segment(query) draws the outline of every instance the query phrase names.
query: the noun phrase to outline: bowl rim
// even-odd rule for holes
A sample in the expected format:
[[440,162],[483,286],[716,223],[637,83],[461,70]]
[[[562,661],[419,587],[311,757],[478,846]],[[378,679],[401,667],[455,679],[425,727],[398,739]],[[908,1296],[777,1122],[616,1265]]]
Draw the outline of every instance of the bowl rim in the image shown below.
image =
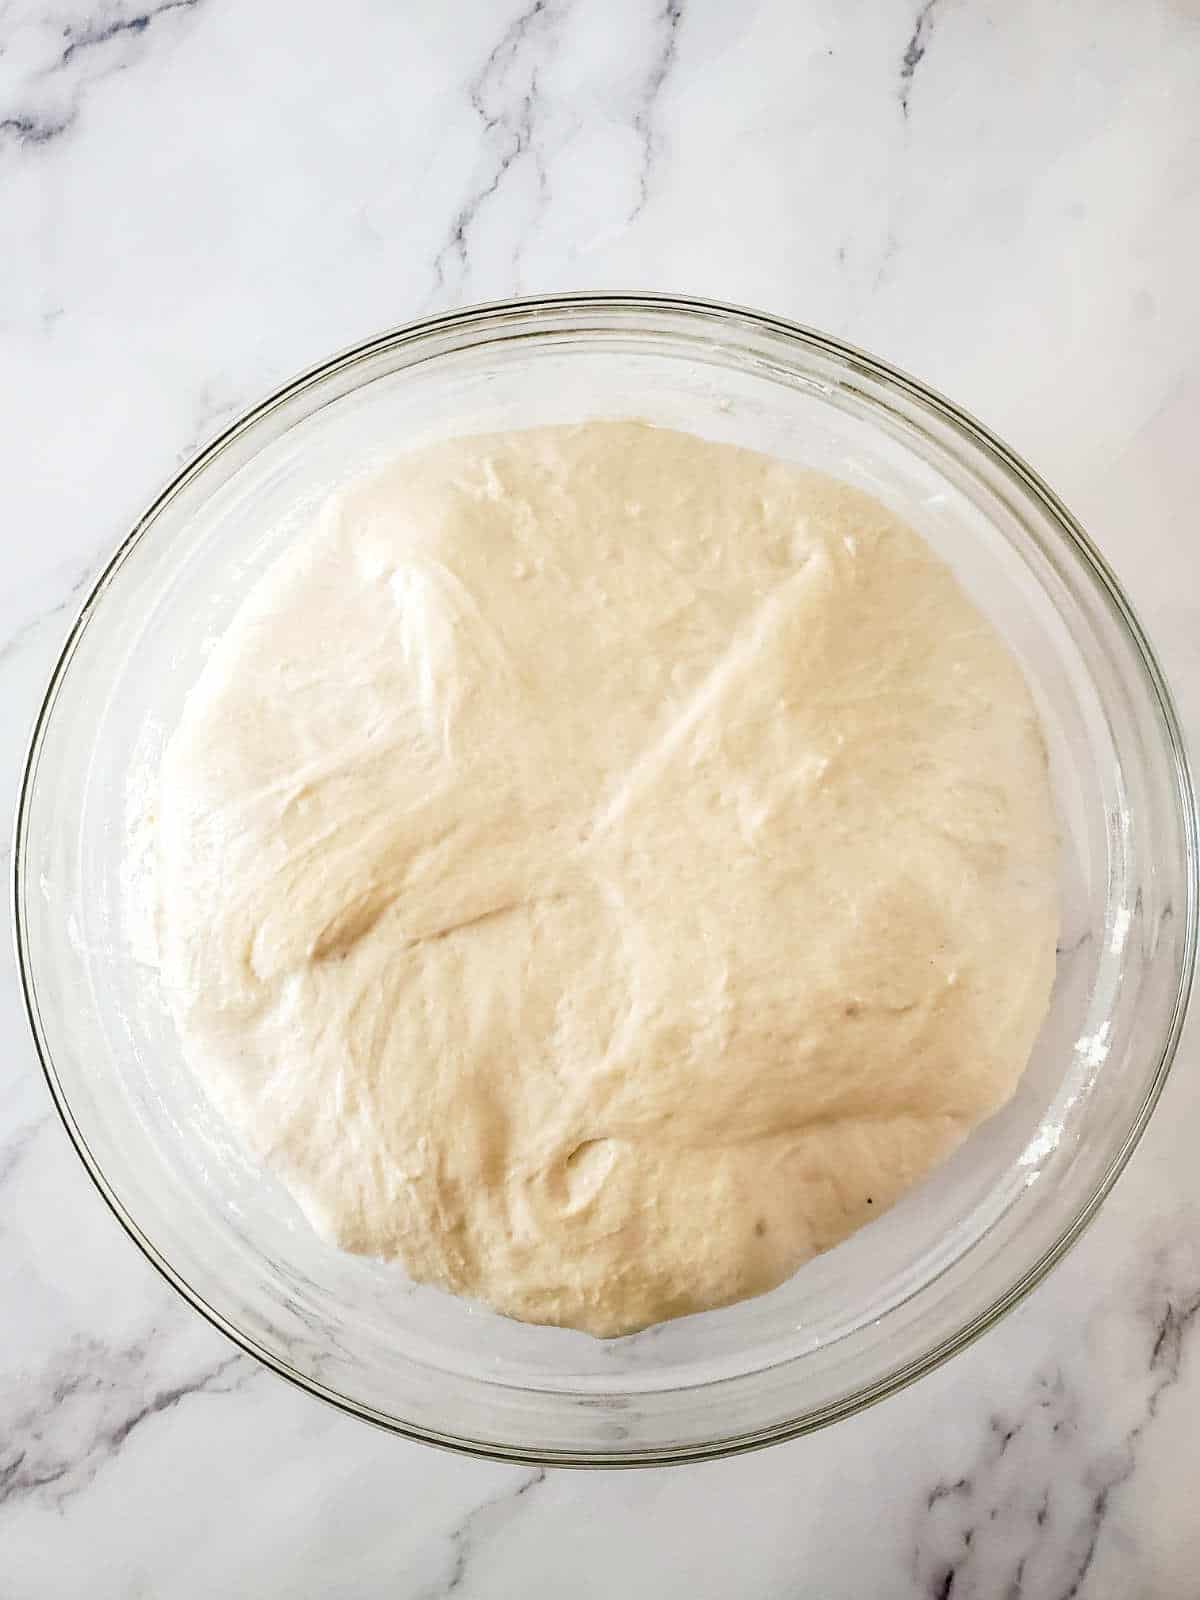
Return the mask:
[[[308,1394],[391,1433],[474,1457],[541,1467],[628,1467],[690,1462],[737,1454],[810,1433],[892,1396],[973,1343],[1027,1295],[1079,1239],[1116,1181],[1139,1141],[1165,1084],[1182,1032],[1196,964],[1200,878],[1200,817],[1182,729],[1167,682],[1152,647],[1110,566],[1053,490],[1021,457],[968,412],[897,367],[806,325],[734,303],[645,291],[579,291],[485,301],[403,323],[307,368],[240,415],[193,454],[148,506],[102,568],[76,612],[38,707],[24,759],[14,823],[10,890],[13,937],[22,1002],[42,1070],[56,1110],[92,1182],[130,1239],[187,1303],[241,1350]],[[919,1355],[822,1407],[740,1434],[730,1434],[700,1443],[609,1452],[542,1449],[474,1439],[402,1420],[355,1400],[300,1372],[238,1328],[188,1283],[145,1233],[114,1192],[75,1118],[42,1029],[21,904],[33,780],[58,697],[83,631],[119,569],[168,504],[228,447],[280,407],[330,377],[384,352],[441,332],[474,326],[483,333],[511,317],[579,311],[630,315],[666,313],[740,326],[788,340],[841,364],[851,373],[890,386],[940,421],[1006,474],[1047,513],[1104,595],[1139,659],[1172,766],[1187,868],[1179,978],[1160,1052],[1137,1112],[1101,1178],[1050,1246],[983,1310]]]

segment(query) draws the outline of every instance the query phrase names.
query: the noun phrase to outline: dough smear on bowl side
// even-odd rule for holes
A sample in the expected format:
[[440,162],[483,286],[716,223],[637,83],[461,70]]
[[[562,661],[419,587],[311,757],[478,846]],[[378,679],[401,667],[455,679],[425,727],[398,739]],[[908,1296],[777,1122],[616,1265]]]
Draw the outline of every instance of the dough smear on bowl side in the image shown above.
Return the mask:
[[206,664],[163,757],[158,812],[161,975],[189,1059],[224,1117],[289,1186],[317,1230],[347,1250],[400,1261],[410,1274],[521,1319],[613,1335],[764,1292],[886,1208],[1011,1096],[1049,1003],[1057,929],[1056,835],[1044,747],[1027,684],[1004,644],[926,545],[876,501],[837,482],[747,451],[635,422],[601,422],[464,439],[415,454],[341,495],[255,586]]

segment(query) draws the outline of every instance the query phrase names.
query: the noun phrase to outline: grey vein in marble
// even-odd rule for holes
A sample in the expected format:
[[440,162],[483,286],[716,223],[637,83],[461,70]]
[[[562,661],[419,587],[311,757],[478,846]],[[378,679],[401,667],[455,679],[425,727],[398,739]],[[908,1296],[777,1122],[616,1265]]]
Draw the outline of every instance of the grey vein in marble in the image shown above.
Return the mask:
[[916,71],[925,55],[932,30],[934,14],[940,0],[923,0],[901,61],[899,99],[903,116],[908,119],[910,98]]
[[469,237],[486,203],[498,193],[512,166],[527,155],[535,162],[540,193],[545,196],[546,172],[534,138],[539,68],[561,13],[546,0],[535,0],[507,26],[468,87],[470,103],[481,124],[486,153],[478,180],[452,220],[448,238],[434,261],[435,287],[440,291],[446,286],[449,271],[455,268],[459,287],[469,268]]
[[148,1386],[142,1381],[153,1350],[150,1340],[118,1348],[85,1338],[76,1342],[34,1382],[13,1383],[0,1398],[0,1511],[27,1497],[43,1496],[57,1507],[92,1483],[99,1471],[119,1454],[132,1434],[150,1419],[199,1394],[228,1393],[243,1387],[264,1370],[241,1353],[228,1354],[171,1383]]
[[21,624],[0,643],[0,668],[15,655],[43,629],[50,623],[82,603],[83,594],[90,587],[97,570],[97,563],[91,560],[84,568],[80,569],[71,580],[67,590],[58,601],[31,617]]
[[[48,145],[70,130],[80,114],[86,85],[126,70],[134,59],[120,48],[120,41],[131,41],[146,33],[162,17],[171,12],[194,10],[203,0],[162,0],[161,4],[123,15],[120,10],[86,14],[74,20],[62,21],[61,14],[45,17],[37,29],[27,26],[27,31],[41,36],[34,49],[42,57],[39,67],[26,74],[26,102],[6,111],[0,107],[0,143],[36,147]],[[115,43],[117,47],[111,54],[101,48]]]
[[0,1143],[0,1189],[4,1186],[14,1174],[29,1152],[33,1143],[42,1130],[47,1127],[51,1120],[48,1114],[20,1128]]
[[77,53],[107,43],[123,34],[141,34],[158,18],[171,11],[195,8],[201,0],[164,0],[164,3],[126,18],[116,18],[103,22],[92,21],[77,27],[68,24],[63,33],[67,43],[60,57],[59,66],[66,66]]
[[1025,1402],[1013,1415],[992,1415],[972,1465],[958,1477],[936,1483],[925,1497],[917,1531],[913,1570],[922,1594],[933,1600],[983,1595],[1019,1600],[1027,1594],[1050,1600],[1074,1600],[1085,1590],[1117,1491],[1135,1474],[1140,1443],[1181,1374],[1186,1345],[1200,1327],[1200,1283],[1190,1262],[1186,1282],[1161,1252],[1141,1285],[1125,1282],[1096,1314],[1089,1334],[1109,1318],[1118,1322],[1135,1310],[1141,1342],[1134,1354],[1142,1375],[1134,1393],[1120,1396],[1133,1414],[1115,1417],[1089,1403],[1095,1390],[1056,1362],[1032,1380]]
[[[533,163],[537,196],[534,214],[526,222],[523,235],[535,229],[551,200],[548,168],[552,130],[564,107],[548,104],[542,82],[562,45],[562,36],[571,15],[571,6],[550,0],[535,0],[506,27],[468,86],[469,103],[481,129],[481,156],[467,197],[454,213],[446,238],[433,261],[434,297],[460,290],[471,269],[471,246],[485,211],[502,202],[514,169],[522,162]],[[639,156],[631,208],[621,217],[622,227],[636,220],[648,202],[661,143],[658,121],[662,93],[674,70],[685,9],[683,0],[663,0],[653,19],[653,50],[641,81],[631,91],[627,114],[638,142]],[[522,248],[519,240],[510,263],[515,280],[519,278]]]
[[634,127],[642,142],[642,160],[639,175],[639,196],[628,220],[632,223],[645,207],[649,197],[651,176],[658,149],[658,138],[655,122],[657,108],[662,91],[677,57],[679,32],[684,10],[682,0],[665,0],[657,19],[659,34],[659,47],[651,66],[639,106],[634,117]]
[[55,117],[25,114],[13,114],[0,119],[0,135],[9,135],[19,143],[37,146],[49,143],[67,130],[74,120],[77,108],[73,107],[67,114]]
[[448,1572],[440,1581],[422,1591],[421,1600],[441,1600],[462,1590],[468,1577],[470,1566],[483,1544],[510,1522],[520,1509],[523,1498],[546,1480],[546,1468],[536,1468],[529,1472],[515,1485],[473,1507],[450,1531],[449,1536],[452,1557]]

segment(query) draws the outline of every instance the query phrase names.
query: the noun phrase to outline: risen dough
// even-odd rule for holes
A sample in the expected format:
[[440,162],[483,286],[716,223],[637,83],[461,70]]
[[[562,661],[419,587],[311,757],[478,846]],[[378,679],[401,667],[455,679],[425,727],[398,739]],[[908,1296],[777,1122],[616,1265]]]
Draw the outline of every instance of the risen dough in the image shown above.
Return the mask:
[[1046,1008],[1056,957],[1055,841],[1044,750],[1027,687],[1005,647],[925,544],[866,495],[764,457],[636,423],[596,423],[466,440],[416,455],[339,498],[256,586],[206,665],[164,759],[160,812],[162,973],[189,1054],[225,1116],[286,1181],[317,1228],[348,1250],[401,1260],[413,1278],[483,1299],[513,1317],[611,1335],[764,1291],[888,1206],[1014,1090]]

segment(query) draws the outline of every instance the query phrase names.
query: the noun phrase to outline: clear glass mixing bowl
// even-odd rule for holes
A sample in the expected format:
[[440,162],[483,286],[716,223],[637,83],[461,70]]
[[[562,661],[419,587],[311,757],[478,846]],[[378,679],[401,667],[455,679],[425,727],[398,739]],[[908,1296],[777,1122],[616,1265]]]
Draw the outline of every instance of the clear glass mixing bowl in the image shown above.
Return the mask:
[[[15,908],[18,955],[31,1024],[56,1104],[97,1187],[148,1257],[212,1323],[279,1373],[350,1412],[410,1435],[505,1459],[577,1464],[660,1462],[722,1453],[801,1433],[854,1412],[923,1373],[987,1328],[1045,1273],[1091,1217],[1143,1130],[1175,1050],[1192,969],[1197,917],[1196,815],[1179,729],[1156,661],[1110,571],[1066,510],[1023,463],[970,418],[903,375],[814,332],[736,308],[651,296],[574,295],[455,312],[384,336],[299,378],[229,429],[167,487],[112,559],[71,632],[38,717],[16,821]],[[137,848],[127,829],[205,654],[258,574],[334,486],[425,440],[597,416],[637,416],[805,463],[867,489],[897,510],[941,552],[1020,658],[1043,715],[1062,830],[1063,930],[1052,1009],[1015,1099],[905,1201],[765,1297],[612,1341],[516,1323],[407,1280],[399,1268],[341,1254],[314,1236],[281,1186],[247,1159],[185,1069],[152,965],[139,958]]]

